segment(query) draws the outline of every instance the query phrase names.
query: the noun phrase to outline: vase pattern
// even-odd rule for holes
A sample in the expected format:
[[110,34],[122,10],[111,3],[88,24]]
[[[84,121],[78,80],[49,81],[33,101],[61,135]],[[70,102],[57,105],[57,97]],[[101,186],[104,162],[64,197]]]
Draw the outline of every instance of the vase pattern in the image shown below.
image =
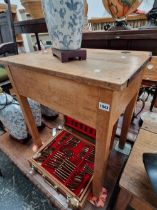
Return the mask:
[[125,16],[127,16],[135,11],[142,2],[144,0],[103,0],[103,3],[107,11],[111,14],[114,19],[118,20],[119,19],[123,19],[127,17]]
[[42,124],[42,118],[41,109],[41,105],[37,102],[29,98],[28,97],[28,102],[32,112],[35,122],[37,127],[40,127]]
[[52,40],[52,47],[57,49],[64,50],[76,50],[80,48],[81,47],[82,35],[82,31],[84,15],[84,0],[42,0],[42,4],[49,34]]
[[[20,106],[18,102],[11,96],[7,94],[0,94],[0,120],[3,124],[6,129],[11,136],[20,141],[26,139],[28,136],[28,132],[27,127],[25,123],[22,111]],[[29,104],[37,126],[40,126],[41,124],[41,113],[40,104],[31,100],[32,99],[28,99]]]

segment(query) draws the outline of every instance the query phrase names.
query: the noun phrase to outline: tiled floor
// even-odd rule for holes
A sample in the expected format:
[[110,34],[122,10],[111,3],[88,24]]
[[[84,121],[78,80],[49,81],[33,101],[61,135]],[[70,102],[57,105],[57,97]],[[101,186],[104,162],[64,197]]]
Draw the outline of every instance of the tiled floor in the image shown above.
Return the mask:
[[5,154],[0,151],[0,167],[4,177],[0,177],[0,210],[57,210],[56,208],[52,206],[44,196],[39,191],[18,169],[8,158]]

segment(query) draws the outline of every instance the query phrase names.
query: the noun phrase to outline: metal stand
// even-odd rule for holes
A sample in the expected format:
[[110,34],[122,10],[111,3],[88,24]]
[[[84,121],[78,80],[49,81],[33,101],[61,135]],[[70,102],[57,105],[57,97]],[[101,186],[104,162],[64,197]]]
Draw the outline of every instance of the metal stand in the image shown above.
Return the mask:
[[122,21],[117,21],[113,24],[115,25],[110,28],[109,27],[109,31],[125,30],[131,30],[132,29],[131,26],[128,26],[126,21],[124,20],[120,20]]
[[157,0],[155,0],[153,7],[147,15],[148,23],[144,26],[139,29],[157,29]]
[[35,33],[36,40],[37,42],[38,50],[41,50],[41,47],[40,43],[39,34],[37,33]]
[[0,169],[0,177],[3,177],[3,175]]
[[150,110],[152,113],[153,108],[157,98],[157,87],[156,85],[155,90],[152,102],[151,103]]

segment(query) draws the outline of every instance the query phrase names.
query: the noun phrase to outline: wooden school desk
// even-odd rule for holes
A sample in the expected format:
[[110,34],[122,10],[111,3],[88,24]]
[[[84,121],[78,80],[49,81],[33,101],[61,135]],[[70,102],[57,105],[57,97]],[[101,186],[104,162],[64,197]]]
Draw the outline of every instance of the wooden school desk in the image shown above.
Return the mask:
[[157,209],[157,197],[153,191],[143,163],[143,153],[154,153],[156,152],[157,144],[157,131],[156,127],[157,127],[150,123],[151,124],[145,125],[144,124],[143,129],[141,129],[133,148],[124,170],[122,176],[120,180],[120,188],[121,188],[117,201],[116,205],[114,209],[117,210],[126,210],[129,204],[133,209],[140,210],[153,210]]
[[155,91],[152,102],[151,101],[150,111],[152,111],[154,106],[157,106],[157,56],[153,56],[151,60],[145,68],[144,71],[143,79],[142,84],[147,86],[151,86],[150,87],[154,85],[155,89]]
[[148,52],[139,52],[133,51],[127,52],[107,50],[91,50],[87,50],[87,61],[75,61],[62,64],[57,58],[53,57],[51,51],[30,53],[0,59],[0,63],[5,65],[21,106],[29,129],[35,145],[39,147],[43,145],[36,127],[27,100],[27,96],[41,103],[71,117],[96,129],[96,147],[95,164],[93,180],[93,191],[94,195],[98,196],[100,192],[109,154],[112,132],[114,126],[121,113],[125,112],[124,121],[122,129],[122,134],[120,140],[120,147],[123,148],[130,123],[134,106],[142,79],[143,69],[145,65],[149,60],[152,55]]

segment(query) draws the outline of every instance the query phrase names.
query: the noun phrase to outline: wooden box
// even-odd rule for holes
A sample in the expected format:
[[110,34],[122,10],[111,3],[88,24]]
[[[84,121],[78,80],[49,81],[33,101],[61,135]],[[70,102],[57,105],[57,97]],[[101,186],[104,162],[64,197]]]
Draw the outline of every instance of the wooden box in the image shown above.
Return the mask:
[[91,189],[91,185],[93,174],[94,166],[95,146],[83,139],[63,129],[58,135],[50,139],[50,141],[39,150],[29,161],[32,168],[34,170],[41,174],[46,182],[50,184],[54,189],[60,192],[65,196],[70,207],[77,208],[83,207],[84,204]]

